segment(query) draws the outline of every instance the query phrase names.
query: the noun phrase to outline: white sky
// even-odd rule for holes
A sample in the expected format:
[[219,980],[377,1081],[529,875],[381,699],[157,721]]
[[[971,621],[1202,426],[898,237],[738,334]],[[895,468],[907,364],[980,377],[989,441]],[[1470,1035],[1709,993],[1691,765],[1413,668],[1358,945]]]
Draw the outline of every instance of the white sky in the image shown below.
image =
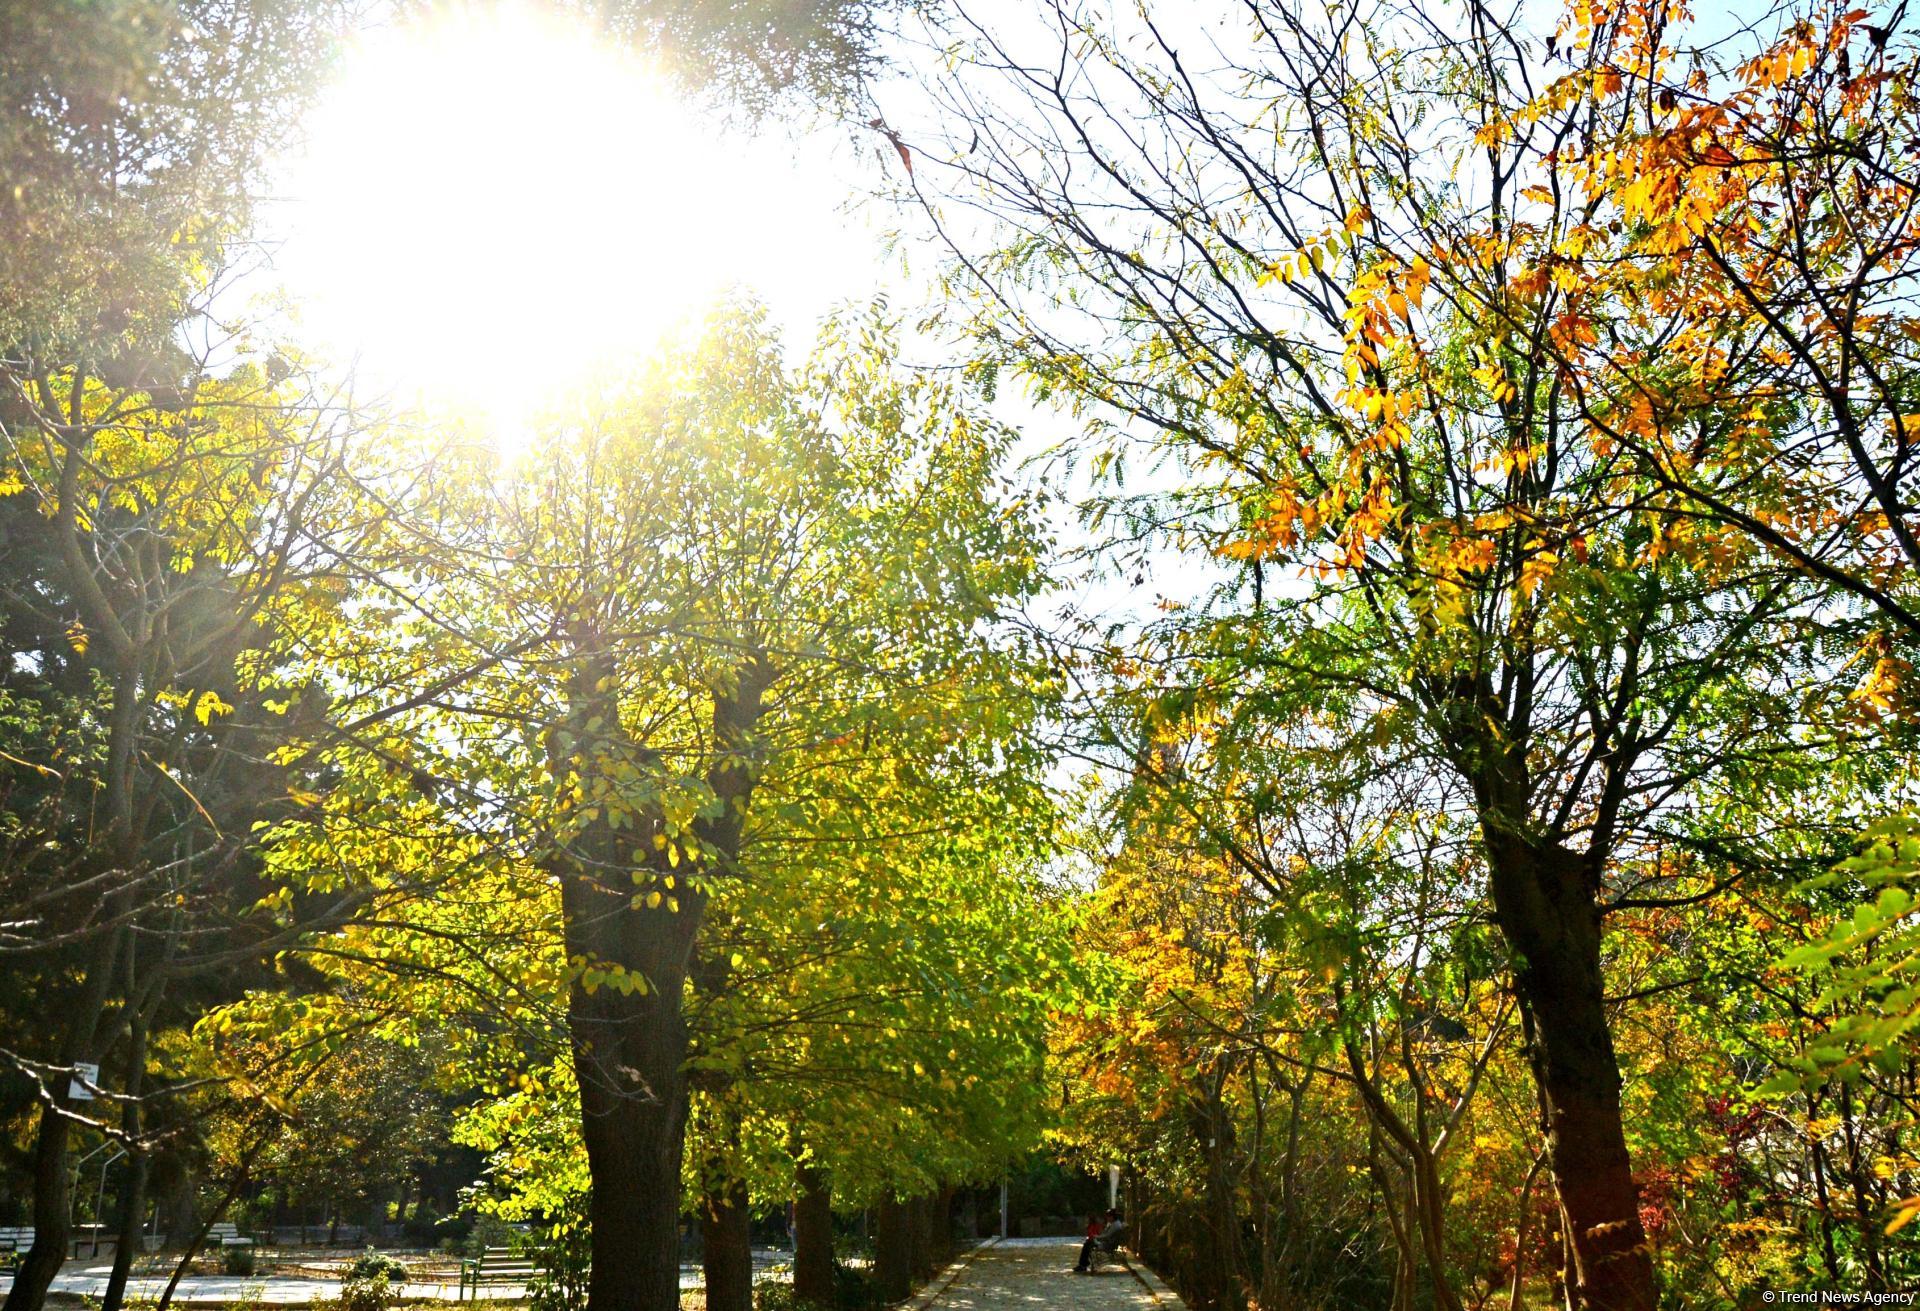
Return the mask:
[[876,243],[845,204],[853,189],[851,149],[821,133],[727,134],[676,102],[637,60],[581,26],[504,6],[441,11],[422,27],[373,27],[351,45],[325,98],[307,122],[307,149],[282,164],[279,201],[264,216],[274,269],[298,315],[297,340],[337,361],[353,360],[372,386],[487,411],[510,423],[549,386],[646,347],[674,318],[695,313],[731,282],[753,288],[799,340],[837,300],[868,296],[884,282]]
[[[796,354],[810,345],[820,319],[838,305],[884,292],[911,323],[929,303],[945,252],[923,241],[888,251],[885,233],[917,218],[871,197],[901,165],[880,133],[829,123],[772,119],[753,130],[729,129],[673,100],[642,62],[580,25],[537,15],[510,4],[439,10],[425,27],[371,26],[349,45],[328,91],[305,125],[305,147],[281,162],[261,233],[269,263],[239,290],[283,298],[293,342],[356,376],[356,389],[427,407],[476,413],[495,425],[510,448],[545,391],[647,349],[676,318],[697,314],[728,286],[746,288],[764,302]],[[1151,609],[1153,589],[1066,579],[1057,604],[1140,619]],[[1009,385],[995,411],[1023,432],[1023,459],[1058,442],[1073,421],[1030,406]],[[1055,504],[1053,533],[1069,545],[1086,540],[1069,505]],[[952,349],[922,337],[908,346],[919,363],[952,363]],[[1021,474],[1028,483],[1060,482],[1058,467],[1036,462]],[[1085,486],[1048,488],[1070,499]]]

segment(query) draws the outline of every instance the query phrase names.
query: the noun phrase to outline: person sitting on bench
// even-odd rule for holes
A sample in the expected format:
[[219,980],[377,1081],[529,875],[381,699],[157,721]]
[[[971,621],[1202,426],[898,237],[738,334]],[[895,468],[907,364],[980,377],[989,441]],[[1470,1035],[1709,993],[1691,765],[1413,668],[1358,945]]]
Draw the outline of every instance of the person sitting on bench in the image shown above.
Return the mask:
[[1122,1212],[1116,1208],[1107,1212],[1107,1222],[1097,1236],[1087,1238],[1083,1245],[1078,1262],[1075,1268],[1076,1273],[1091,1273],[1091,1266],[1096,1247],[1110,1253],[1117,1250],[1123,1242],[1126,1228]]

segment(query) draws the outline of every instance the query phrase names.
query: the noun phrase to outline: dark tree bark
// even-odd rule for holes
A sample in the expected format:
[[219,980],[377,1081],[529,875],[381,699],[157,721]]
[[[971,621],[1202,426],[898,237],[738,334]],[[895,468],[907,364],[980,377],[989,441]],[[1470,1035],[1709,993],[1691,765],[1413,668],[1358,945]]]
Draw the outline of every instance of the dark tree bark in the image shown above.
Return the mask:
[[1487,835],[1496,919],[1515,957],[1516,982],[1531,1023],[1529,1058],[1545,1110],[1549,1164],[1566,1219],[1575,1306],[1593,1311],[1652,1311],[1656,1289],[1621,1116],[1621,1075],[1606,1013],[1601,960],[1602,928],[1594,863],[1562,848],[1529,845],[1489,826]]
[[[51,1284],[65,1260],[71,1240],[71,1188],[66,1151],[71,1128],[68,1075],[56,1072],[50,1079],[37,1127],[32,1170],[34,1243],[16,1271],[2,1311],[40,1311]],[[58,1059],[67,1070],[90,1053],[116,971],[125,930],[100,935],[83,990],[69,1019]],[[112,914],[118,905],[110,901],[107,914]]]
[[136,1011],[130,1022],[127,1072],[124,1081],[126,1100],[121,1117],[130,1155],[127,1175],[121,1191],[115,1253],[109,1279],[102,1296],[101,1311],[120,1311],[141,1226],[141,1217],[145,1204],[150,1159],[141,1141],[142,1127],[141,1101],[148,1050],[146,1015]]
[[[688,1036],[679,1007],[696,916],[629,907],[634,882],[619,865],[606,881],[591,873],[592,855],[575,844],[579,865],[562,879],[562,900],[569,957],[616,964],[645,980],[644,992],[576,981],[570,991],[569,1012],[575,1070],[580,1092],[583,1140],[593,1183],[590,1212],[595,1254],[588,1283],[592,1311],[674,1311],[678,1304],[680,1182],[688,1097],[683,1069]],[[617,845],[610,830],[592,835],[611,863]]]
[[932,1198],[930,1194],[918,1194],[906,1202],[910,1225],[909,1242],[909,1268],[911,1277],[916,1284],[926,1282],[934,1274],[934,1262],[932,1238]]
[[936,1269],[943,1268],[953,1260],[956,1254],[954,1239],[953,1210],[953,1187],[944,1185],[932,1196],[931,1233],[931,1243],[933,1259]]
[[832,1306],[835,1294],[835,1277],[831,1191],[824,1174],[810,1166],[801,1166],[797,1174],[797,1194],[795,1202],[795,1248],[793,1286],[796,1300],[822,1307]]
[[387,1208],[392,1195],[391,1185],[381,1180],[370,1190],[365,1226],[365,1240],[370,1246],[382,1237],[387,1218]]
[[887,1195],[875,1207],[875,1262],[877,1289],[882,1300],[893,1302],[904,1300],[912,1293],[911,1252],[913,1226],[908,1204]]
[[706,1305],[707,1311],[752,1311],[753,1285],[749,1201],[745,1183],[730,1179],[709,1190],[700,1211]]
[[[685,1069],[689,1033],[680,1007],[707,894],[687,880],[659,813],[613,817],[604,810],[555,843],[546,862],[560,884],[568,958],[583,963],[569,991],[569,1022],[592,1190],[590,1213],[594,1244],[588,1295],[591,1311],[677,1311],[680,1192],[688,1102]],[[717,691],[712,715],[717,755],[706,781],[720,804],[715,815],[697,821],[698,836],[720,868],[704,870],[708,877],[731,874],[756,776],[748,739],[774,672],[765,661],[752,660],[740,671],[737,687]],[[614,694],[616,666],[592,632],[574,633],[580,661],[569,687],[567,719],[559,732],[556,775],[592,778],[617,761],[646,771],[660,767],[656,755],[625,733]]]
[[169,1152],[157,1156],[153,1162],[154,1176],[150,1183],[155,1194],[159,1217],[158,1227],[166,1247],[173,1248],[184,1246],[198,1229],[197,1201],[193,1175],[186,1163],[178,1154]]
[[[71,1198],[66,1155],[70,1129],[67,1074],[56,1073],[50,1080],[37,1129],[32,1172],[34,1243],[17,1270],[3,1311],[40,1311],[51,1283],[66,1258],[71,1239]],[[132,872],[139,862],[134,806],[135,736],[145,697],[135,670],[122,659],[114,678],[105,781],[101,804],[108,823],[98,856],[108,869]],[[85,966],[84,982],[67,1018],[57,1059],[67,1069],[92,1055],[130,934],[125,924],[97,933]],[[112,926],[129,911],[127,894],[122,888],[107,895],[101,907],[101,922]]]
[[64,1089],[55,1094],[53,1104],[42,1109],[34,1150],[32,1180],[34,1239],[30,1250],[17,1269],[3,1311],[39,1311],[64,1259],[71,1240],[70,1193],[67,1165],[68,1121],[64,1114]]

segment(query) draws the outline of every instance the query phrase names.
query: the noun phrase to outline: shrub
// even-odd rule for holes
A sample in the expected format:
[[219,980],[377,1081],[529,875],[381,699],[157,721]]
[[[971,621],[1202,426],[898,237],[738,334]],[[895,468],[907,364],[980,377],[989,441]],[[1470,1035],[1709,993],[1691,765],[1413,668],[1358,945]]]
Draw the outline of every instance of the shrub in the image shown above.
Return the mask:
[[881,1304],[869,1269],[855,1268],[846,1264],[835,1264],[834,1304],[838,1311],[866,1311]]
[[507,1222],[492,1214],[482,1212],[475,1220],[471,1230],[465,1239],[464,1248],[466,1255],[473,1257],[483,1256],[488,1248],[516,1247],[521,1235]]
[[583,1225],[553,1233],[529,1246],[537,1268],[529,1288],[532,1311],[585,1311],[591,1260],[590,1232]]
[[397,1289],[384,1274],[365,1278],[350,1277],[343,1281],[337,1303],[338,1311],[387,1311],[396,1301]]
[[424,1200],[415,1207],[414,1214],[404,1220],[402,1230],[407,1239],[420,1246],[434,1246],[447,1236],[447,1229],[442,1223],[442,1219],[428,1202]]
[[768,1280],[755,1284],[753,1297],[754,1311],[799,1311],[802,1305],[795,1297],[790,1282],[777,1280]]
[[221,1266],[225,1274],[237,1276],[249,1276],[255,1273],[256,1265],[256,1256],[254,1248],[250,1245],[234,1245],[220,1247]]
[[407,1273],[405,1265],[396,1258],[380,1253],[369,1247],[363,1254],[354,1260],[347,1270],[346,1280],[361,1280],[382,1277],[397,1286],[405,1283]]

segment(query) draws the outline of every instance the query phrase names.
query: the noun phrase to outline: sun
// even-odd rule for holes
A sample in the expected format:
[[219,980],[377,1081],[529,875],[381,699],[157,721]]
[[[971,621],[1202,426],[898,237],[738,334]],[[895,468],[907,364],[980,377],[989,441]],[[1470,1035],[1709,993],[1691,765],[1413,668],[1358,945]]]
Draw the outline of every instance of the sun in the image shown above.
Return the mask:
[[381,385],[514,419],[554,391],[651,344],[740,279],[749,253],[764,234],[767,197],[754,195],[741,154],[674,97],[642,60],[581,22],[520,7],[462,5],[362,36],[310,120],[306,152],[296,167],[276,265],[313,343],[334,357],[354,360]]

